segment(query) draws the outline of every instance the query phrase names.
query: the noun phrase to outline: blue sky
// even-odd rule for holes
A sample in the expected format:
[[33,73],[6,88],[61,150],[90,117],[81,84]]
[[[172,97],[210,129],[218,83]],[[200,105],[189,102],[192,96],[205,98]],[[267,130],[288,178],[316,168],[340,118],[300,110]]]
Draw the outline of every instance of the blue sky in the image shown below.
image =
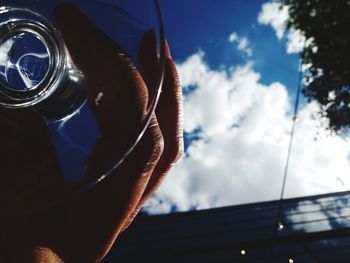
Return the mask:
[[[292,115],[298,76],[298,54],[305,41],[299,32],[285,30],[285,22],[288,16],[287,8],[280,9],[271,1],[208,1],[191,0],[167,1],[160,1],[165,23],[166,33],[179,74],[184,93],[184,128],[186,136],[186,154],[172,170],[161,187],[145,206],[149,213],[164,213],[216,207],[278,199],[280,195],[292,121]],[[350,189],[350,181],[348,177],[350,169],[350,136],[331,136],[326,128],[328,122],[317,115],[320,106],[314,102],[308,103],[304,100],[300,108],[286,185],[285,198],[318,194]]]
[[[254,69],[261,73],[261,83],[268,84],[277,80],[286,86],[291,94],[294,94],[298,79],[298,54],[287,54],[285,48],[275,36],[275,31],[270,27],[258,25],[257,17],[262,5],[266,1],[258,0],[250,1],[238,0],[232,1],[228,0],[217,2],[211,0],[197,1],[190,1],[180,0],[178,1],[160,1],[162,10],[167,39],[172,50],[172,54],[175,61],[183,61],[192,54],[202,50],[205,54],[205,61],[213,69],[227,68],[244,63],[248,59],[246,55],[236,51],[236,46],[228,41],[229,36],[234,32],[249,39],[251,47],[253,51]],[[187,147],[191,139],[197,138],[196,134],[185,135],[185,147]],[[189,88],[185,88],[185,93]],[[290,98],[294,100],[294,95]]]
[[230,66],[243,63],[245,59],[242,55],[237,52],[232,44],[227,41],[230,34],[234,32],[249,39],[254,53],[254,67],[262,76],[262,82],[267,84],[277,79],[286,86],[294,88],[297,82],[298,56],[287,54],[283,45],[276,39],[274,30],[270,27],[258,25],[257,17],[262,5],[266,1],[256,0],[249,1],[239,0],[225,0],[220,2],[209,0],[200,1],[196,0],[189,1],[181,0],[177,1],[161,1],[162,10],[165,23],[166,33],[167,38],[171,46],[174,60],[181,61],[201,49],[206,53],[206,62],[213,68],[219,68],[221,65]]

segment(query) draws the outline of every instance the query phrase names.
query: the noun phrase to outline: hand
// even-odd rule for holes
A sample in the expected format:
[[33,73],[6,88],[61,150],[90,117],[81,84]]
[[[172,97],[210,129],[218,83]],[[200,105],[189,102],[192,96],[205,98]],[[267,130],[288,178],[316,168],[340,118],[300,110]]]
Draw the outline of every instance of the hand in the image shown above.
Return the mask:
[[[13,218],[2,230],[2,236],[9,256],[17,262],[98,262],[106,255],[119,233],[129,225],[143,204],[157,188],[168,171],[179,158],[182,151],[182,134],[181,121],[182,111],[181,92],[175,67],[167,48],[165,77],[161,97],[156,111],[143,137],[131,154],[113,174],[89,191],[80,195],[68,204],[35,214]],[[97,119],[103,136],[95,146],[90,156],[88,171],[89,177],[95,177],[103,170],[130,145],[130,134],[136,133],[146,116],[151,91],[146,87],[151,87],[153,72],[158,59],[154,51],[155,42],[153,32],[149,31],[145,34],[139,51],[141,68],[139,73],[127,56],[100,31],[93,24],[81,11],[70,5],[65,5],[58,8],[55,15],[60,29],[74,63],[81,69],[87,78],[89,104]],[[97,105],[95,100],[99,93],[105,94]],[[124,110],[132,115],[115,114]],[[109,76],[113,78],[102,79],[97,76]],[[96,70],[109,70],[113,72],[96,72]],[[124,98],[121,103],[120,97]]]

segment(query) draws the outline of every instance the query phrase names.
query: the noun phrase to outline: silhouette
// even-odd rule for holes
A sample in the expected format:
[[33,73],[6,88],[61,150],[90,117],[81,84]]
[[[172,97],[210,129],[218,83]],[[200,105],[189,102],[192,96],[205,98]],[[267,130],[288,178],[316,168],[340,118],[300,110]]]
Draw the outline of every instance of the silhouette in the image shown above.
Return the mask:
[[338,132],[350,126],[350,62],[349,53],[350,35],[348,31],[348,26],[350,22],[350,1],[338,0],[331,1],[325,0],[280,0],[280,3],[289,6],[289,19],[287,23],[287,27],[298,30],[300,30],[310,44],[305,46],[302,56],[303,64],[312,64],[306,75],[306,84],[302,91],[309,101],[315,100],[322,106],[321,115],[329,119],[329,129],[333,131]]

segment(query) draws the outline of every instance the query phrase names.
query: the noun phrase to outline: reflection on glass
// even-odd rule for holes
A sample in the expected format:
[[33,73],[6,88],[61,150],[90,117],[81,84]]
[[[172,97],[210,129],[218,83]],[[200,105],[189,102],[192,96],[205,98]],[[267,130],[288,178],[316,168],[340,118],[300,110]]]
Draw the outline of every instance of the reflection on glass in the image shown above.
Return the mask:
[[288,227],[298,232],[313,232],[344,228],[350,227],[350,207],[348,203],[349,195],[337,195],[333,197],[314,199],[299,201],[294,207],[290,207],[285,210],[285,216]]
[[35,89],[35,87],[41,83],[47,75],[50,61],[48,50],[39,37],[32,33],[28,32],[22,32],[13,36],[1,44],[0,51],[2,58],[0,61],[0,73],[1,81],[9,87],[16,91],[22,91]]
[[[103,179],[112,174],[133,149],[141,137],[147,126],[159,96],[164,64],[164,38],[157,1],[129,1],[119,0],[107,1],[55,0],[51,1],[37,0],[3,0],[0,5],[0,116],[1,122],[0,136],[3,140],[0,155],[2,163],[0,204],[7,204],[15,210],[19,207],[30,209],[37,206],[48,206],[90,188]],[[149,66],[146,77],[145,67]]]

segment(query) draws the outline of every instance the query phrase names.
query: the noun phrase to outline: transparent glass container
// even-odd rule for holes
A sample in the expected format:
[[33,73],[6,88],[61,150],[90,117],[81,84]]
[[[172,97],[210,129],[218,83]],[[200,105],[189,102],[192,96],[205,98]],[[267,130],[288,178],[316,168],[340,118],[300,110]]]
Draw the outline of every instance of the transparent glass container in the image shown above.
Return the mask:
[[1,140],[0,153],[0,205],[3,213],[21,213],[44,208],[87,190],[112,174],[131,152],[141,138],[155,109],[160,93],[164,68],[164,36],[159,6],[157,0],[87,0],[83,1],[75,0],[64,1],[54,0],[0,0],[0,136]]

